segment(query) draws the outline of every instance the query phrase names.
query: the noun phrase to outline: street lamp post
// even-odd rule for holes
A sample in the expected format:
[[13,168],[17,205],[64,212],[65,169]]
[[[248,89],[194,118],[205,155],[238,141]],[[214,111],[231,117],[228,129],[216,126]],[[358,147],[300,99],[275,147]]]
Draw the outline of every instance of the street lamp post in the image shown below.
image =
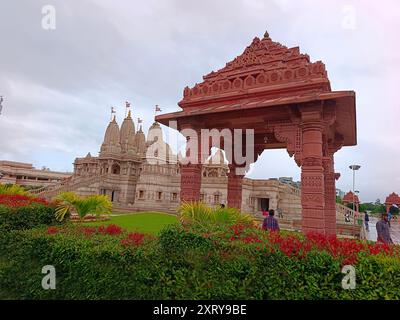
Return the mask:
[[359,165],[352,165],[349,167],[352,171],[353,169],[353,211],[355,211],[355,172],[361,168],[361,166]]
[[[355,212],[355,172],[359,170],[362,167],[359,165],[352,165],[348,167],[352,170],[353,170],[353,212]],[[353,224],[357,223],[356,222],[356,217],[354,213],[354,220]]]

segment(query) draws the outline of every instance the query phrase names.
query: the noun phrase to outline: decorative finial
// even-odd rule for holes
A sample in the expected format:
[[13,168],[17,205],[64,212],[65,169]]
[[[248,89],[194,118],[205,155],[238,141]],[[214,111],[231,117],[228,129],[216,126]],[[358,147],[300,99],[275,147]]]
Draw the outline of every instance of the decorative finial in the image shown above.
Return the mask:
[[[110,120],[112,123],[113,119],[113,114],[117,113],[116,112],[115,108],[113,107],[111,107],[111,120]],[[115,121],[115,117],[114,115],[114,119]]]
[[113,119],[113,120],[111,121],[116,122],[116,114],[115,116],[114,114]]
[[131,110],[128,111],[127,119],[131,119]]
[[127,117],[127,114],[128,108],[130,112],[131,103],[130,102],[126,100],[125,103],[125,108],[126,106],[125,113],[125,117]]
[[264,34],[264,38],[265,38],[269,39],[269,37],[270,39],[269,34],[267,30]]

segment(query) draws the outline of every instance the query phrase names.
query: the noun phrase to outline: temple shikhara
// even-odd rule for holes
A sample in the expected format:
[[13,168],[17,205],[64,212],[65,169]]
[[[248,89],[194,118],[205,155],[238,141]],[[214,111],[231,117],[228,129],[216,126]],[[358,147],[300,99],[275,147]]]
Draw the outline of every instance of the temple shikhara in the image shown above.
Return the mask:
[[[277,209],[284,214],[279,218],[281,225],[288,229],[320,232],[325,234],[350,233],[358,229],[354,224],[355,211],[336,203],[336,191],[335,182],[341,175],[334,170],[334,154],[343,147],[357,145],[355,91],[332,91],[325,66],[321,61],[311,62],[309,56],[301,53],[298,47],[290,48],[273,41],[266,32],[262,39],[256,37],[244,52],[224,67],[203,77],[203,81],[191,88],[187,87],[183,89],[183,99],[178,103],[182,110],[157,116],[146,136],[141,127],[136,129],[130,111],[120,126],[115,117],[109,122],[98,156],[87,155],[74,161],[74,173],[64,180],[36,190],[36,194],[50,198],[64,191],[74,191],[81,195],[98,194],[109,195],[117,211],[158,211],[174,213],[182,201],[203,201],[211,205],[225,204],[262,218],[262,210]],[[238,147],[243,155],[250,152],[253,163],[265,149],[285,149],[301,169],[301,186],[289,183],[283,179],[258,180],[246,178],[245,174],[251,163],[238,161],[236,156],[228,152]],[[160,124],[172,127],[173,122],[181,132],[187,129],[197,133],[197,137],[187,136],[187,145],[197,145],[196,152],[189,148],[184,156],[176,155],[164,140]],[[215,139],[207,139],[207,148],[203,148],[205,140],[201,133],[202,129],[231,132],[232,139],[225,139],[222,135]],[[238,129],[253,132],[253,140],[249,143],[244,134],[239,137],[232,132]],[[197,159],[196,163],[185,161],[189,157]],[[210,154],[213,147],[218,148],[216,153]]]

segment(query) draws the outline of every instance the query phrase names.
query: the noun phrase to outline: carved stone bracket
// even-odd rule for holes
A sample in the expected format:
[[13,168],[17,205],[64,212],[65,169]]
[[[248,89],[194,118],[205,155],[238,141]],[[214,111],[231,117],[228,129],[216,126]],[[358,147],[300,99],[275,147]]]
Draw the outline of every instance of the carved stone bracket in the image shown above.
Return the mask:
[[286,144],[287,151],[290,157],[294,157],[296,164],[300,167],[303,161],[302,156],[302,133],[300,128],[297,125],[293,124],[291,125],[278,125],[274,127],[274,133],[275,137],[278,141]]

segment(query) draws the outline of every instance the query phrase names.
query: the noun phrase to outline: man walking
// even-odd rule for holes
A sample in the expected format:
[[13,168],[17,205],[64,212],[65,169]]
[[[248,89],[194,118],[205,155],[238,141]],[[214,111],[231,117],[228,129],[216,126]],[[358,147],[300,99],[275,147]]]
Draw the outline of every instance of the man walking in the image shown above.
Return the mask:
[[393,244],[393,242],[390,235],[390,230],[388,222],[388,215],[387,213],[383,213],[381,219],[381,220],[376,223],[377,237],[377,241],[382,243],[389,244]]
[[262,228],[263,230],[276,231],[280,231],[279,225],[277,220],[275,219],[274,214],[275,213],[273,209],[272,209],[270,210],[269,211],[269,216],[267,216],[264,220]]

